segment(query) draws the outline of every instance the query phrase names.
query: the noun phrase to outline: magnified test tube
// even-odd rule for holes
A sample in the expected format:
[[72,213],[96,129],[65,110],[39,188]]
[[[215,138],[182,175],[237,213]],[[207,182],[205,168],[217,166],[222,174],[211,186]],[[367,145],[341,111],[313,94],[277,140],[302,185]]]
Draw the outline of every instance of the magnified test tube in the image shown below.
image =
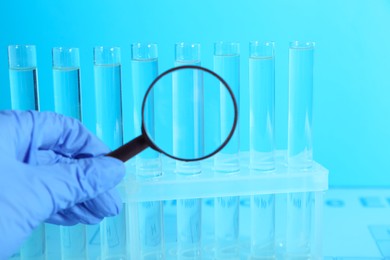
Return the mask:
[[[112,150],[118,148],[123,142],[121,92],[121,72],[120,47],[94,47],[94,69],[95,89],[96,111],[96,133]],[[123,259],[127,257],[126,246],[126,204],[119,215],[115,217],[110,217],[105,219],[100,226],[100,233],[102,252],[102,257],[106,259]],[[90,245],[94,237],[89,237],[88,240]]]
[[[312,123],[313,79],[314,42],[297,42],[290,42],[289,55],[289,107],[288,130],[288,166],[290,172],[309,170],[312,166]],[[310,244],[312,231],[311,229],[314,200],[314,194],[309,192],[303,192],[301,193],[290,193],[287,197],[287,219],[286,246],[287,254],[302,256],[309,255],[311,246]]]
[[25,110],[38,110],[38,84],[37,71],[36,48],[34,45],[10,45],[8,48],[9,68],[11,103],[12,109]]
[[[158,53],[157,44],[150,44],[136,43],[132,45],[132,58],[131,62],[132,70],[132,79],[135,116],[135,127],[136,135],[141,134],[141,111],[142,101],[148,88],[158,74]],[[163,242],[163,206],[161,201],[151,201],[147,202],[141,202],[138,207],[139,213],[139,227],[141,246],[142,259],[159,259],[163,258],[164,247]],[[162,175],[161,162],[160,154],[149,148],[136,157],[136,172],[137,178],[147,179],[148,178],[154,178]],[[144,119],[153,121],[146,123],[149,125],[154,126],[154,99],[152,97],[147,100],[152,103],[146,106],[148,115]],[[148,127],[148,134],[153,136],[154,132],[153,127]]]
[[[53,82],[54,91],[54,110],[58,113],[81,120],[80,80],[80,69],[79,48],[69,48],[57,47],[52,49]],[[61,245],[62,259],[86,259],[86,226],[79,224],[78,225],[66,227],[67,226],[57,227],[61,229]]]
[[[217,259],[230,258],[235,258],[239,257],[238,243],[239,229],[239,202],[240,200],[238,196],[232,197],[221,197],[215,198],[215,228],[216,246],[215,253]],[[214,71],[225,80],[232,90],[238,103],[239,100],[240,84],[240,58],[239,43],[233,42],[218,42],[214,44]],[[226,147],[214,156],[214,169],[217,174],[233,174],[238,173],[240,168],[239,159],[239,130],[238,127]],[[219,116],[221,136],[226,136],[231,129],[230,125],[226,125],[230,116],[234,113],[231,106],[226,103],[230,101],[230,97],[226,97],[227,93],[221,89],[220,93],[216,93],[216,99],[220,107],[220,114]]]
[[[249,45],[249,69],[250,123],[250,162],[251,174],[266,174],[272,172],[275,168],[274,122],[275,98],[275,66],[274,43],[253,41]],[[257,259],[269,259],[275,257],[275,195],[272,194],[268,195],[256,195],[251,197],[251,256]]]
[[[175,73],[173,78],[172,99],[172,104],[173,118],[178,118],[179,124],[175,124],[175,119],[173,122],[173,136],[177,137],[185,134],[182,138],[186,140],[194,140],[191,149],[188,149],[187,145],[183,146],[177,138],[173,138],[173,149],[175,154],[179,154],[185,158],[194,158],[199,157],[203,152],[204,139],[203,130],[203,107],[196,103],[195,107],[187,106],[195,101],[203,97],[203,88],[202,75],[200,71],[194,72],[189,70]],[[177,43],[175,47],[175,66],[192,65],[200,66],[200,44],[184,43]],[[200,162],[187,162],[177,161],[176,165],[178,173],[191,175],[200,173],[201,169]],[[185,126],[182,122],[188,122]]]
[[[11,103],[12,109],[23,110],[38,110],[39,106],[38,103],[38,87],[37,68],[36,47],[33,45],[10,45],[8,48],[9,70],[10,83]],[[44,255],[45,229],[44,225],[40,225],[32,234],[28,240],[23,245],[19,255],[20,259],[44,259]]]
[[[185,158],[190,158],[199,157],[203,150],[203,136],[202,132],[203,126],[203,107],[189,107],[188,104],[194,103],[193,100],[203,96],[203,87],[201,74],[190,71],[185,71],[176,73],[173,78],[172,99],[173,123],[173,149],[175,154],[181,154]],[[201,259],[201,199],[185,199],[177,201],[177,241],[178,259]],[[175,66],[188,65],[200,65],[200,44],[188,43],[177,43],[175,47]],[[196,175],[201,173],[201,167],[200,162],[185,162],[177,161],[176,166],[176,173],[180,176],[187,176]],[[188,149],[188,146],[181,146],[180,140],[175,139],[182,133],[186,134],[185,140],[194,140],[192,149]],[[175,125],[175,118],[178,118],[177,122],[185,122],[184,119],[189,121],[187,125]],[[183,91],[187,92],[185,94],[181,93]]]

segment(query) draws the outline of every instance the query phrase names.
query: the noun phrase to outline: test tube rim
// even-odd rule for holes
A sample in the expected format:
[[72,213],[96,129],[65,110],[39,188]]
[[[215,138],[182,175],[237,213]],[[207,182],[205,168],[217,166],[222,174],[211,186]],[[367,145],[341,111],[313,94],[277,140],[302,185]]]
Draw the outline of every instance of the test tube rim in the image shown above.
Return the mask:
[[249,42],[249,45],[253,45],[258,46],[262,45],[266,46],[270,46],[275,47],[275,41],[263,41],[257,40],[253,40]]
[[35,49],[36,52],[36,45],[34,44],[11,44],[9,45],[8,46],[8,50],[12,49],[10,48],[14,48],[16,49],[22,47],[26,49],[29,48]]
[[[58,47],[53,47],[52,50],[52,68],[55,69],[61,69],[74,70],[79,69],[80,65],[80,49],[77,47],[65,47],[62,46]],[[64,50],[66,53],[70,53],[75,52],[75,55],[77,55],[77,58],[75,62],[76,65],[74,66],[63,66],[55,64],[54,63],[54,54],[55,50],[58,50],[61,54]]]
[[135,42],[131,43],[132,48],[134,46],[142,46],[146,45],[147,47],[152,46],[156,46],[157,48],[158,44],[154,42]]
[[[8,51],[8,64],[10,69],[32,69],[37,67],[37,60],[36,49],[37,49],[35,44],[10,44],[7,49]],[[18,57],[17,62],[11,62],[11,56],[10,54],[18,49],[22,49],[26,50],[31,50],[31,52],[28,52],[33,55],[30,57],[32,62],[31,66],[22,65],[20,65],[26,63],[20,61],[20,57]]]
[[[175,45],[175,61],[178,62],[189,63],[193,63],[200,62],[201,58],[200,59],[201,49],[201,43],[191,42],[181,41],[183,42],[176,42]],[[185,48],[183,47],[187,47],[188,46],[194,49],[197,48],[197,55],[196,53],[197,59],[192,59],[178,58],[178,47]]]
[[[214,42],[214,55],[217,56],[239,56],[240,54],[240,42],[236,41],[218,41]],[[236,48],[234,52],[233,51],[230,53],[221,53],[222,51],[222,47],[220,51],[217,51],[217,47],[221,47],[225,45],[229,45],[235,48]]]
[[315,42],[313,41],[301,41],[295,40],[297,41],[292,41],[289,43],[290,49],[314,49],[315,45]]
[[[134,42],[130,44],[131,50],[131,60],[136,61],[152,61],[158,59],[158,44],[154,42]],[[134,57],[134,47],[136,47],[140,48],[141,46],[144,47],[146,46],[146,48],[150,49],[153,47],[155,48],[156,52],[156,53],[155,57],[151,57],[145,58],[139,57],[141,56]]]
[[194,42],[189,42],[183,41],[181,42],[177,42],[175,43],[175,47],[178,46],[182,47],[187,46],[195,47],[196,46],[200,48],[201,44],[200,46],[200,43]]
[[[275,56],[275,42],[273,41],[264,41],[254,40],[249,42],[249,58],[252,59],[273,59]],[[260,55],[256,53],[254,53],[252,54],[251,48],[254,47],[259,47],[257,46],[262,46],[264,47],[271,48],[271,55]]]
[[[118,46],[95,46],[93,49],[93,57],[94,65],[97,66],[114,66],[121,65],[121,48]],[[117,61],[115,62],[108,63],[106,62],[97,62],[96,59],[96,52],[98,49],[101,53],[103,50],[107,50],[108,49],[111,53],[115,53],[115,54]]]

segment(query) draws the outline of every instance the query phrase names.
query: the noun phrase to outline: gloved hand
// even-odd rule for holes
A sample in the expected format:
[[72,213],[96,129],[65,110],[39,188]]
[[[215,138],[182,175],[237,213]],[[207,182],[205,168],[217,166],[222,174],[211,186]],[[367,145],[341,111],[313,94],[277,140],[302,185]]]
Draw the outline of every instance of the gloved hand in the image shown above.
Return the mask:
[[76,120],[53,113],[29,111],[25,112],[17,111],[2,111],[0,115],[0,259],[5,259],[17,250],[23,242],[40,223],[45,222],[66,225],[73,225],[77,223],[95,224],[101,221],[104,217],[118,214],[121,208],[122,203],[119,196],[113,188],[121,181],[125,173],[125,168],[122,162],[114,158],[103,156],[110,150]]

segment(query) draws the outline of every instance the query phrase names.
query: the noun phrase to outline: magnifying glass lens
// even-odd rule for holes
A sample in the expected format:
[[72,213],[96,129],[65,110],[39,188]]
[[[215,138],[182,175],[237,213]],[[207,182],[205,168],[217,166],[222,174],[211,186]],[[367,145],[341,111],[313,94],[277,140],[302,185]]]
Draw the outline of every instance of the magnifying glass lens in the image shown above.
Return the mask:
[[200,159],[211,155],[223,147],[230,137],[235,126],[237,113],[233,95],[225,82],[215,74],[199,67],[191,66],[186,66],[180,69],[173,70],[159,78],[149,90],[144,100],[143,107],[143,128],[144,132],[153,144],[154,148],[162,152],[171,157],[188,161]]

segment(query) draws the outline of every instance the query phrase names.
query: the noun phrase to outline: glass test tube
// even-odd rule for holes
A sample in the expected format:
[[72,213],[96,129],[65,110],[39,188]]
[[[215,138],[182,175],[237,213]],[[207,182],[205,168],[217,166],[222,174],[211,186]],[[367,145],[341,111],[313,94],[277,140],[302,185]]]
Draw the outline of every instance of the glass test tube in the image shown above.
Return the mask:
[[293,42],[290,44],[289,55],[289,107],[288,130],[288,167],[303,170],[310,168],[312,165],[312,124],[313,80],[313,70],[314,42]]
[[261,42],[255,41],[250,43],[249,72],[249,85],[250,107],[250,167],[255,170],[262,171],[271,171],[275,169],[275,152],[274,129],[275,122],[274,118],[275,104],[275,67],[274,42]]
[[[274,111],[275,109],[275,66],[274,43],[253,41],[249,45],[249,69],[250,123],[250,162],[251,174],[264,174],[271,173],[275,168]],[[254,258],[270,259],[275,257],[275,194],[267,194],[265,195],[257,195],[251,196],[251,256]]]
[[[136,136],[140,134],[142,120],[141,115],[141,108],[143,99],[146,92],[152,82],[158,75],[158,53],[157,44],[148,44],[136,43],[132,45],[132,61],[131,59],[132,79],[135,117],[134,124]],[[139,233],[142,259],[162,259],[164,250],[163,237],[163,206],[162,201],[150,201],[148,202],[141,202],[138,207],[139,213]],[[147,179],[157,177],[162,175],[161,160],[160,154],[149,148],[136,157],[136,172],[137,178]],[[147,115],[144,120],[154,120],[153,112],[154,110],[154,98],[149,98],[150,103],[147,107]],[[150,136],[154,134],[154,129],[147,128]],[[153,126],[153,121],[148,124]],[[154,93],[148,94],[153,95]]]
[[[216,243],[215,256],[218,260],[227,258],[232,259],[239,258],[239,249],[238,245],[239,229],[239,196],[232,196],[230,197],[221,197],[215,198],[215,235]],[[239,102],[240,82],[240,58],[239,43],[235,42],[218,42],[214,44],[214,71],[226,81],[234,93],[237,102]],[[235,132],[227,145],[219,153],[214,156],[214,169],[216,174],[232,174],[239,173],[240,168],[239,157],[239,130],[237,127]],[[227,136],[231,129],[230,125],[225,124],[234,112],[230,106],[226,104],[230,98],[226,96],[227,92],[221,90],[215,98],[219,101],[220,111],[220,126],[221,136]]]
[[[133,93],[134,103],[134,130],[137,136],[141,134],[141,125],[142,121],[141,114],[141,108],[143,99],[146,92],[152,82],[158,75],[158,55],[157,44],[148,44],[136,43],[132,45],[132,59],[131,61]],[[160,176],[162,174],[161,169],[161,161],[159,153],[150,148],[148,148],[136,157],[136,172],[137,176],[147,178]],[[149,98],[150,103],[147,107],[149,115],[145,119],[154,121],[153,113],[154,109],[153,98]],[[150,131],[155,129],[148,129],[149,135],[154,135]],[[152,123],[147,125],[153,125],[153,121]],[[153,96],[153,93],[149,94]]]
[[35,229],[26,242],[22,245],[20,253],[20,260],[27,260],[31,259],[38,260],[45,260],[45,228],[44,224],[41,224],[40,226]]
[[[94,47],[94,71],[95,89],[96,111],[96,130],[97,136],[103,140],[111,150],[118,148],[123,143],[121,89],[121,72],[120,47]],[[114,258],[124,259],[127,255],[126,248],[126,204],[118,216],[106,218],[100,225],[100,234],[102,254],[103,259]]]
[[[33,45],[10,45],[8,48],[9,70],[10,83],[11,103],[12,109],[23,110],[38,110],[39,107],[38,103],[38,85],[37,68],[36,47]],[[44,225],[40,225],[37,229],[35,229],[30,237],[23,245],[20,252],[20,257],[22,260],[31,258],[38,259],[44,259],[45,237],[45,230]]]
[[46,259],[61,259],[62,257],[62,252],[61,231],[61,226],[53,224],[45,223],[45,236],[46,240],[45,249],[45,255]]
[[[240,98],[240,58],[239,43],[235,42],[218,42],[214,44],[214,71],[226,81],[232,90],[238,103]],[[214,158],[214,167],[216,171],[220,172],[233,173],[238,172],[240,168],[239,159],[239,151],[240,147],[239,136],[239,127],[237,127],[230,141]],[[219,96],[220,110],[220,120],[221,136],[227,136],[231,129],[231,126],[225,124],[234,112],[232,106],[225,104],[231,100],[226,91],[221,91]]]
[[[57,47],[52,49],[53,82],[54,91],[54,106],[55,112],[81,120],[80,79],[80,69],[79,48],[69,48]],[[85,225],[78,224],[73,226],[66,227],[66,226],[59,227],[61,234],[61,245],[62,259],[86,259],[86,229]]]
[[9,68],[11,103],[12,109],[25,110],[38,110],[38,84],[37,71],[36,48],[34,45],[8,45]]
[[55,111],[58,113],[81,120],[80,79],[80,69],[79,48],[69,48],[57,47],[52,49],[52,54],[54,98],[54,103]]
[[[289,55],[289,107],[288,130],[288,167],[291,172],[308,171],[312,166],[312,123],[313,79],[314,42],[297,42],[290,42]],[[304,256],[310,254],[311,230],[314,195],[309,192],[303,192],[301,193],[292,193],[287,195],[287,215],[286,248],[287,254],[292,255]]]
[[[196,99],[203,98],[203,87],[202,76],[200,72],[194,72],[189,70],[173,73],[172,104],[173,118],[178,118],[177,122],[173,121],[173,148],[174,154],[181,155],[178,157],[191,158],[196,158],[203,154],[204,137],[203,132],[203,106],[194,105],[192,108],[187,104],[193,104]],[[200,66],[200,44],[184,43],[177,43],[175,47],[175,66],[190,65],[195,65]],[[201,170],[200,162],[185,162],[177,161],[176,165],[177,171],[181,174],[189,174],[187,175],[199,174]],[[180,137],[184,140],[193,140],[192,149],[188,149],[188,144],[182,146],[178,138]],[[183,122],[189,122],[184,125]]]
[[[203,85],[201,75],[190,71],[186,71],[175,74],[173,79],[172,102],[173,119],[180,118],[179,122],[183,122],[187,119],[189,123],[184,125],[175,125],[175,119],[173,122],[173,148],[174,154],[178,154],[186,158],[192,158],[197,157],[202,154],[203,144],[203,107],[189,107],[188,104],[194,103],[194,99],[203,96]],[[177,241],[178,259],[201,259],[201,199],[185,199],[177,201]],[[200,44],[186,43],[177,43],[175,46],[175,66],[188,65],[200,65]],[[200,162],[184,162],[176,161],[176,173],[181,177],[197,175],[201,173],[201,166]],[[182,140],[194,140],[193,149],[188,149],[188,144],[182,146],[178,140],[178,135],[185,135]],[[193,128],[197,125],[198,129]]]

